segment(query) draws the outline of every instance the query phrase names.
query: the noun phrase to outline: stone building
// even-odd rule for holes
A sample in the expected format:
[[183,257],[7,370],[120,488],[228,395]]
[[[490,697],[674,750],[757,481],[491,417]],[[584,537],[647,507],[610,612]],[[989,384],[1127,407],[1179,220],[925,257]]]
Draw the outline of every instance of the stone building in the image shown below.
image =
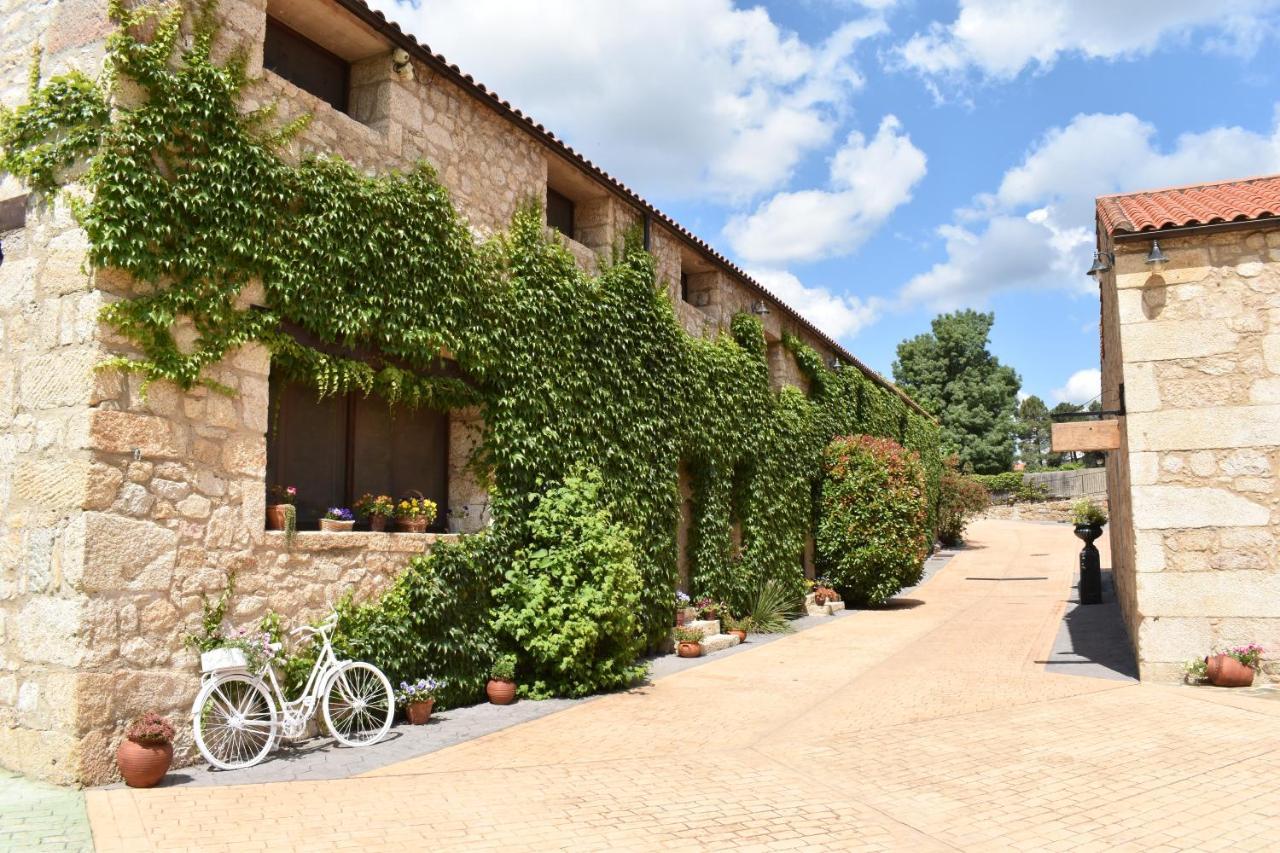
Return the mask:
[[[385,407],[346,397],[320,401],[272,377],[268,351],[247,345],[212,371],[235,397],[155,383],[144,397],[137,378],[93,368],[128,346],[96,319],[104,302],[134,292],[131,280],[86,265],[87,240],[63,201],[37,198],[9,176],[0,185],[0,524],[0,764],[61,782],[100,782],[114,775],[112,753],[124,721],[152,706],[184,718],[196,685],[194,659],[180,639],[198,623],[203,595],[220,592],[229,571],[238,576],[234,620],[249,625],[270,608],[291,618],[312,617],[345,590],[372,592],[435,542],[486,523],[486,489],[466,467],[480,430],[476,412],[402,414],[392,422]],[[591,269],[632,228],[641,228],[682,325],[693,335],[718,335],[738,312],[753,311],[764,320],[774,384],[804,382],[781,336],[794,333],[830,361],[838,358],[893,388],[706,244],[538,125],[357,0],[223,0],[222,50],[244,45],[255,82],[246,109],[277,101],[282,122],[309,112],[314,118],[290,153],[333,152],[372,172],[431,162],[478,236],[503,228],[526,198],[545,199],[549,222],[584,267]],[[9,4],[0,40],[0,93],[9,107],[24,101],[32,45],[40,47],[45,76],[79,68],[94,77],[101,71],[110,25],[103,0],[55,0],[42,4]],[[442,506],[439,529],[423,534],[327,534],[308,529],[326,504],[348,504],[362,491],[401,493],[415,487]],[[285,481],[303,486],[298,541],[288,550],[283,533],[264,530],[265,488]],[[335,459],[325,471],[313,459]],[[410,429],[413,442],[396,443]]]
[[[1103,407],[1117,416],[1107,466],[1112,513],[1110,529],[1115,584],[1143,679],[1166,681],[1181,678],[1183,662],[1224,646],[1257,642],[1274,652],[1280,645],[1280,482],[1280,182],[1280,176],[1105,197],[1097,199],[1098,279],[1101,291]],[[1280,674],[1273,663],[1266,668],[1271,679]]]

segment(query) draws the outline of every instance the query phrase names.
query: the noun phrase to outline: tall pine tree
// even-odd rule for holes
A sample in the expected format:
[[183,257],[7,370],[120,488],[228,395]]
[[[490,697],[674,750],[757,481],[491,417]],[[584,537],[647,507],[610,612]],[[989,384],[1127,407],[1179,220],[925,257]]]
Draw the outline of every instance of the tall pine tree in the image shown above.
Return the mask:
[[1013,369],[1000,363],[987,349],[995,314],[965,310],[938,316],[932,321],[932,331],[899,343],[893,369],[894,380],[939,420],[945,446],[959,457],[962,469],[982,473],[996,473],[1011,470],[1014,454],[1014,417],[1021,380]]

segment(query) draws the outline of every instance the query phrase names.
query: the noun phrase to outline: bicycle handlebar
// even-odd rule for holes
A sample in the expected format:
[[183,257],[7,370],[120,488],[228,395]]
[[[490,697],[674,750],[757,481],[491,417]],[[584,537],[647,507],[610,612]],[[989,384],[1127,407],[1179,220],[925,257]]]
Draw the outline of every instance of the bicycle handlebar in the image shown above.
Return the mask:
[[337,612],[333,611],[324,621],[317,626],[307,625],[298,626],[290,631],[290,636],[327,633],[335,628],[339,617]]

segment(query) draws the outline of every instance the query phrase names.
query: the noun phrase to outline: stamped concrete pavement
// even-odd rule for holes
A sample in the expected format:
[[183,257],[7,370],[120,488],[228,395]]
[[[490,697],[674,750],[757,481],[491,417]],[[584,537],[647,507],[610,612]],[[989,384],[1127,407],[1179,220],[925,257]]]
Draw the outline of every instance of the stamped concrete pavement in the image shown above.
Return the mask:
[[1273,796],[1280,771],[1280,701],[1205,688],[1161,687],[1046,670],[1068,601],[1078,546],[1067,527],[986,520],[971,526],[969,545],[925,584],[891,603],[652,683],[350,779],[233,786],[89,791],[86,804],[99,850],[316,850],[426,846],[436,849],[1089,850],[1271,849],[1280,830],[1280,797]]

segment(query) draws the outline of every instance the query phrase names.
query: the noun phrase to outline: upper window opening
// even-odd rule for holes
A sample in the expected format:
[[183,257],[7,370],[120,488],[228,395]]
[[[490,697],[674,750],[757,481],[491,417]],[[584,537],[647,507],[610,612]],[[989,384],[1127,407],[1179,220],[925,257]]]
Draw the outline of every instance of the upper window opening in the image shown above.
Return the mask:
[[263,66],[344,113],[348,111],[349,65],[345,60],[272,18],[268,17],[264,49]]
[[573,240],[574,237],[574,225],[575,205],[572,200],[548,187],[546,209],[547,225]]
[[682,272],[680,276],[680,291],[681,299],[683,302],[692,304],[689,283],[689,278],[688,274]]

